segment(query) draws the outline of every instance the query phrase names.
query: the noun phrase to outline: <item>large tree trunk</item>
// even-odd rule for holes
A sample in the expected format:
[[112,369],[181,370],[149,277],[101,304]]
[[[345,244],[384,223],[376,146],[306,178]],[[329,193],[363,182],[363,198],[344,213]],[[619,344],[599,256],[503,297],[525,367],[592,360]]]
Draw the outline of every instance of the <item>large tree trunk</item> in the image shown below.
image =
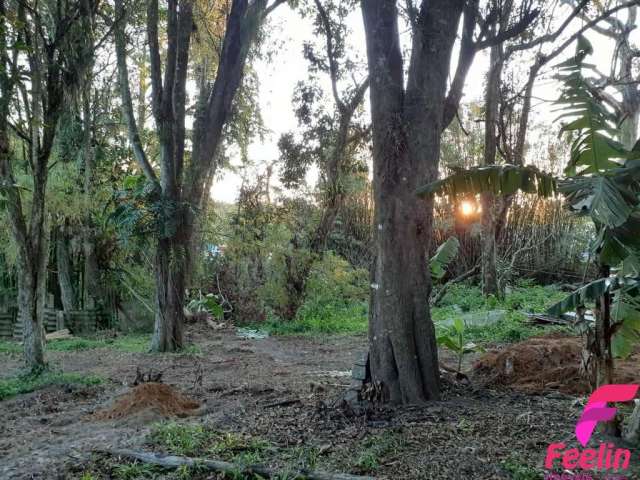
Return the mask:
[[405,92],[403,62],[399,38],[396,1],[388,0],[362,0],[362,7],[367,43],[367,52],[371,82],[371,100],[373,131],[373,185],[375,205],[376,260],[372,270],[369,337],[372,381],[381,384],[387,400],[393,403],[420,403],[440,397],[439,372],[434,328],[429,311],[430,278],[427,266],[427,252],[431,242],[432,226],[432,204],[419,199],[415,194],[416,188],[437,178],[441,133],[444,127],[444,108],[451,55],[463,4],[457,1],[424,1],[415,19],[410,68]]
[[34,371],[45,366],[44,312],[46,295],[46,288],[47,266],[49,258],[49,247],[48,234],[44,228],[41,237],[34,242],[29,242],[34,248],[29,249],[31,254],[28,258],[18,258],[18,318],[22,325],[25,360],[28,366]]
[[[426,261],[426,249],[430,243],[431,217],[431,208],[412,194],[415,186],[401,179],[407,172],[399,173],[393,178],[385,177],[377,168],[374,183],[374,194],[376,202],[375,222],[377,226],[376,259],[373,273],[372,296],[369,331],[370,349],[370,363],[373,381],[382,383],[391,403],[419,403],[429,399],[439,399],[439,371],[434,327],[430,317],[428,301],[430,293],[430,278],[425,267]],[[398,159],[391,153],[386,160],[385,170]]]
[[183,226],[172,239],[159,239],[156,249],[155,269],[156,285],[156,308],[154,334],[152,341],[152,350],[159,352],[172,352],[180,350],[184,347],[184,337],[183,332],[185,315],[184,314],[185,292],[188,265],[190,256],[186,249],[193,244],[192,243]]

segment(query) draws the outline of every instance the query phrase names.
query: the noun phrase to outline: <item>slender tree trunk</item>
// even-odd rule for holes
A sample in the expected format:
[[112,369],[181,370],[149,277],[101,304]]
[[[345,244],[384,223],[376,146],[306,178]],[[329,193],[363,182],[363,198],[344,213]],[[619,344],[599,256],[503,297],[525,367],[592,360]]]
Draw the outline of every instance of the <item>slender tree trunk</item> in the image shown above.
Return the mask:
[[85,308],[89,309],[94,308],[99,304],[102,298],[102,289],[96,249],[95,227],[91,213],[92,197],[94,190],[95,160],[92,139],[92,118],[90,100],[90,92],[86,91],[83,94],[83,148],[84,170],[84,201],[86,212],[82,228],[82,244],[84,259],[84,291],[82,295],[82,302]]
[[501,296],[498,280],[498,275],[496,265],[497,256],[496,253],[496,238],[499,213],[498,202],[494,195],[484,192],[481,196],[482,213],[481,218],[481,251],[482,293],[486,296],[492,295]]
[[637,18],[637,7],[632,7],[628,9],[628,18],[623,33],[619,38],[618,49],[618,61],[620,65],[620,81],[623,83],[620,88],[622,95],[622,105],[623,112],[626,116],[625,120],[621,126],[621,141],[628,148],[633,148],[638,138],[638,130],[640,118],[640,90],[638,90],[638,75],[634,76],[636,71],[635,62],[638,56],[637,50],[634,50],[630,43],[631,32],[637,28],[636,20]]
[[60,289],[63,308],[66,312],[76,309],[76,295],[73,287],[72,274],[72,263],[69,248],[69,239],[64,231],[64,227],[58,229],[56,236],[56,259],[58,274],[58,281]]
[[[496,247],[496,237],[499,223],[502,215],[506,215],[506,211],[502,211],[500,203],[495,196],[489,193],[482,193],[481,198],[482,209],[481,218],[481,246],[482,258],[481,263],[482,291],[485,296],[493,295],[501,297],[501,290],[498,281]],[[501,44],[490,47],[490,63],[485,96],[485,136],[483,165],[492,165],[496,163],[497,157],[497,132],[500,96],[500,90],[504,59],[503,48]],[[501,21],[501,31],[507,22],[510,15],[509,1],[501,13],[506,20]]]

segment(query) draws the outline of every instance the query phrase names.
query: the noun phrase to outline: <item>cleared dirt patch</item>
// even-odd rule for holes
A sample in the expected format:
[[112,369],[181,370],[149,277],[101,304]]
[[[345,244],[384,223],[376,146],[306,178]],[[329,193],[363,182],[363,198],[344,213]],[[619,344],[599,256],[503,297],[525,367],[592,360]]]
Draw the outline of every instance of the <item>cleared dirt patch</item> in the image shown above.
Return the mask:
[[[581,372],[582,341],[579,337],[556,336],[535,337],[520,343],[508,346],[502,349],[489,351],[474,364],[474,376],[486,385],[499,385],[508,386],[529,393],[541,393],[554,390],[569,394],[586,394],[591,391],[588,381]],[[636,354],[628,359],[616,361],[615,378],[617,383],[640,383],[640,354]]]
[[168,385],[157,383],[144,383],[135,387],[114,402],[110,408],[97,412],[93,417],[98,420],[112,420],[125,418],[149,410],[165,417],[184,417],[192,415],[198,412],[200,404],[195,401],[184,396],[172,387]]

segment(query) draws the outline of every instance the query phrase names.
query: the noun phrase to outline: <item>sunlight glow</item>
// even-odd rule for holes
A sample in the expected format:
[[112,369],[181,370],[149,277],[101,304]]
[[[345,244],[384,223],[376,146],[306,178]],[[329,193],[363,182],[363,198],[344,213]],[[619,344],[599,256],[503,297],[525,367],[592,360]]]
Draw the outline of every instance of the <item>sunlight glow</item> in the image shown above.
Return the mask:
[[469,216],[475,213],[476,209],[476,208],[473,202],[467,201],[462,201],[460,205],[460,212],[465,216]]

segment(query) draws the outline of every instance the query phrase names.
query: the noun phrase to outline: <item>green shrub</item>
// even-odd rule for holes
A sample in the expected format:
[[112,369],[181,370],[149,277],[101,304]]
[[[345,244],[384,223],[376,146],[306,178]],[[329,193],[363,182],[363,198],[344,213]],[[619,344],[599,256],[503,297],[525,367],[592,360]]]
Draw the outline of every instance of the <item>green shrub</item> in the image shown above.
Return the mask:
[[268,322],[267,329],[272,333],[285,335],[290,334],[315,334],[358,333],[367,331],[369,283],[368,272],[364,269],[355,269],[345,260],[328,251],[313,267],[306,285],[305,301],[297,313],[295,320],[291,322],[284,322],[274,318]]

